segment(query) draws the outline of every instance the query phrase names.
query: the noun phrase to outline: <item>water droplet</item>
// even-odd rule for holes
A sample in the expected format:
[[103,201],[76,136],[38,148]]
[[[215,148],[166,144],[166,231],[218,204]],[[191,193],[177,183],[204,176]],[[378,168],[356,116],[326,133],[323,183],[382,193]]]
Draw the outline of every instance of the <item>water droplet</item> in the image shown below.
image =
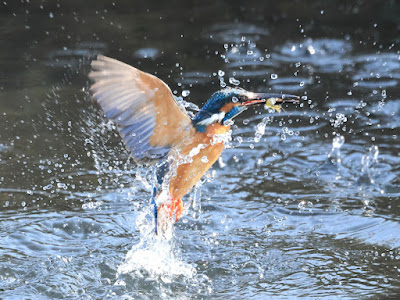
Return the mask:
[[379,153],[379,148],[375,145],[373,146],[371,146],[369,150],[370,153],[372,158],[373,158],[374,161],[378,161],[377,160]]
[[229,83],[233,85],[238,86],[240,83],[240,81],[232,77],[229,78]]
[[182,97],[187,97],[190,93],[190,91],[188,90],[183,90],[182,93]]
[[276,74],[272,74],[270,75],[271,79],[273,79],[274,80],[278,78],[278,75]]
[[244,125],[248,125],[249,123],[249,119],[244,119],[243,122]]
[[313,55],[317,52],[316,51],[312,45],[309,45],[307,49],[310,54]]
[[218,71],[218,76],[223,77],[225,74],[225,72],[221,70]]
[[52,12],[50,12],[49,15],[50,18],[54,18],[54,16]]
[[208,163],[208,161],[209,161],[207,156],[203,156],[201,159],[202,162],[204,163]]
[[255,135],[254,142],[257,143],[261,140],[262,137],[265,133],[266,123],[268,120],[269,119],[264,119],[262,123],[257,124],[256,131]]
[[220,167],[223,168],[227,165],[223,162],[222,156],[218,158],[218,162]]
[[345,140],[343,136],[337,136],[333,139],[332,144],[332,149],[329,155],[328,156],[331,160],[332,163],[335,163],[340,164],[341,162],[341,156],[340,149],[342,145],[343,145]]
[[334,150],[335,149],[340,149],[342,145],[343,145],[345,141],[344,136],[336,136],[333,140],[332,145]]
[[300,212],[301,212],[305,210],[306,201],[303,200],[298,203],[298,208]]

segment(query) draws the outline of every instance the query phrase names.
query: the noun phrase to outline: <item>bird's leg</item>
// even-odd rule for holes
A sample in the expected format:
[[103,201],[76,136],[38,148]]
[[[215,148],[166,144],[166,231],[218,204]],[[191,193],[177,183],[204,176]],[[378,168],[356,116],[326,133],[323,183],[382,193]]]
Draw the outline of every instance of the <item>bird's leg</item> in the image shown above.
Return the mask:
[[178,199],[174,199],[172,198],[166,201],[165,201],[158,206],[157,217],[157,235],[164,238],[168,240],[172,238],[172,234],[173,224],[177,222],[181,216],[183,208],[182,200]]
[[157,234],[157,226],[158,222],[157,218],[158,210],[156,200],[157,191],[156,187],[153,187],[153,192],[151,204],[153,205],[154,218],[155,222],[155,234]]
[[180,219],[183,209],[183,204],[181,199],[177,199],[171,198],[171,200],[163,203],[159,206],[159,214],[161,210],[165,213],[169,220],[174,220],[174,224],[175,223]]

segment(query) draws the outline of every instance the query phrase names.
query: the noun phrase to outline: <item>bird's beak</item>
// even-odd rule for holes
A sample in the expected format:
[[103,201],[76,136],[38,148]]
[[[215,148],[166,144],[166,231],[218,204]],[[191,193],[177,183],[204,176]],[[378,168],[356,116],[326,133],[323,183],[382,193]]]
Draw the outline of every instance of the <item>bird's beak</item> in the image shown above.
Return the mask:
[[265,103],[269,100],[273,100],[273,102],[277,104],[286,103],[298,103],[300,99],[300,97],[295,95],[286,94],[272,93],[256,93],[250,92],[246,95],[247,99],[243,102],[240,104],[243,106],[247,106]]

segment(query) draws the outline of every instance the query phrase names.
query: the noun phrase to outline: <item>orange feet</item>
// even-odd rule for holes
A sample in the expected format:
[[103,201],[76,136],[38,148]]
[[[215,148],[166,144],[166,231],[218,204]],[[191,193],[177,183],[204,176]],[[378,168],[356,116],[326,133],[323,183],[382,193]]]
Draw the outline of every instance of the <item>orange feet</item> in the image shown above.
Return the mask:
[[171,199],[165,201],[159,205],[157,215],[157,230],[156,232],[158,236],[167,240],[171,240],[173,233],[173,224],[177,222],[180,218],[183,210],[183,205],[181,199]]
[[169,220],[173,220],[175,218],[174,222],[176,223],[180,218],[183,210],[183,204],[181,200],[182,199],[173,199],[172,197],[171,201],[167,201],[163,203],[159,206],[159,214],[161,210],[162,211],[165,211],[167,215]]

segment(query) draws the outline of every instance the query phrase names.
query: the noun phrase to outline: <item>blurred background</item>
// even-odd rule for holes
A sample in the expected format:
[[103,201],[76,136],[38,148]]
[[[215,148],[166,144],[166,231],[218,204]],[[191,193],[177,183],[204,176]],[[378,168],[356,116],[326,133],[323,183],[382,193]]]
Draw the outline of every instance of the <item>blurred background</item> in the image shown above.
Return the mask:
[[[400,3],[394,0],[320,1],[296,0],[268,1],[158,1],[90,0],[84,1],[4,0],[0,5],[0,298],[81,298],[149,299],[224,298],[285,299],[289,297],[362,299],[394,297],[400,293],[400,159],[399,155]],[[255,91],[285,92],[302,96],[302,105],[286,108],[279,114],[263,109],[249,111],[237,118],[234,132],[221,159],[184,202],[188,207],[170,242],[156,242],[149,237],[151,218],[148,206],[152,181],[149,171],[130,160],[114,125],[106,120],[90,99],[88,74],[91,58],[103,53],[160,77],[192,114],[215,91],[226,86],[238,86]]]

